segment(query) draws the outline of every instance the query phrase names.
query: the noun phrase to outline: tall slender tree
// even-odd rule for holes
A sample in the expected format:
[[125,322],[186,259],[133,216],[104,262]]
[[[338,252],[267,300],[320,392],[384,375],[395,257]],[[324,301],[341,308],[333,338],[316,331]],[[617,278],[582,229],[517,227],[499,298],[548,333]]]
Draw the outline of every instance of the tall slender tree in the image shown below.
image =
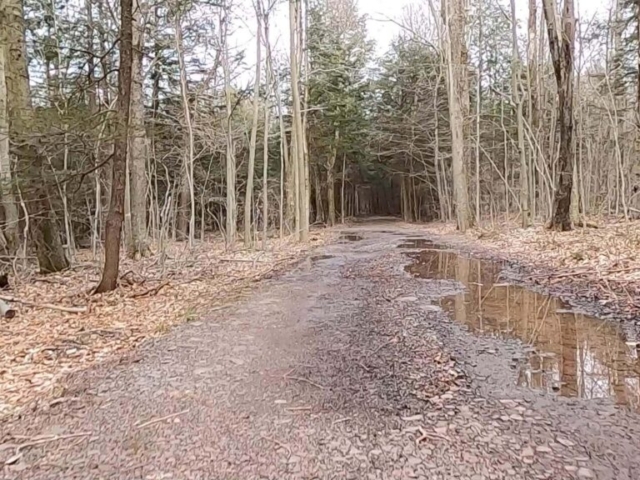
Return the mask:
[[120,0],[120,60],[118,80],[118,100],[116,133],[112,163],[112,173],[110,207],[107,219],[105,237],[105,257],[102,278],[94,293],[104,293],[115,289],[117,285],[120,261],[120,249],[124,216],[125,187],[126,175],[126,162],[129,144],[129,128],[131,97],[133,53],[133,0]]
[[575,159],[573,104],[573,61],[575,45],[575,16],[573,0],[564,0],[561,19],[558,18],[554,0],[543,0],[544,13],[547,26],[549,45],[557,86],[558,110],[557,116],[560,124],[560,142],[557,167],[557,177],[555,184],[553,206],[550,228],[559,231],[566,231],[572,229],[571,214],[571,197],[573,178],[573,167]]

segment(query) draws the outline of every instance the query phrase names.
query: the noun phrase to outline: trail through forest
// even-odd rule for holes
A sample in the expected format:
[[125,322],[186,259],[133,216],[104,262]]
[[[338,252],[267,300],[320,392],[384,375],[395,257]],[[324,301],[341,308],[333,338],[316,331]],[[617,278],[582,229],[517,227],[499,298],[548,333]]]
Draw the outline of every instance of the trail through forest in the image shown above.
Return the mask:
[[71,376],[65,398],[48,407],[1,424],[0,459],[3,463],[2,478],[281,479],[291,478],[422,479],[634,479],[640,469],[640,422],[637,414],[638,362],[613,324],[575,313],[559,301],[505,280],[501,265],[472,259],[442,243],[422,227],[382,221],[346,228],[338,242],[318,248],[288,273],[262,283],[252,295],[144,345],[129,355]]

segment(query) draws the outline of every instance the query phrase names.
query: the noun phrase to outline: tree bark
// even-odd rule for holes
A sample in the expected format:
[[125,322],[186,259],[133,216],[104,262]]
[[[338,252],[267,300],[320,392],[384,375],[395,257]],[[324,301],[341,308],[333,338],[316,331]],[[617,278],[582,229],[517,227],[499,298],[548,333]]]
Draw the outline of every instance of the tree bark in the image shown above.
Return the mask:
[[[184,57],[182,35],[182,19],[179,13],[176,11],[175,26],[175,34],[176,50],[178,55],[180,82],[180,89],[182,98],[185,126],[185,138],[186,148],[184,163],[184,169],[185,175],[184,180],[186,184],[182,191],[181,200],[181,207],[187,203],[189,204],[188,229],[184,225],[181,232],[185,238],[188,238],[189,247],[192,249],[195,235],[195,197],[194,174],[194,138],[191,111],[189,104],[189,98],[186,67],[184,61]],[[186,218],[186,208],[180,211],[184,218]]]
[[66,269],[69,265],[63,246],[55,213],[51,201],[52,196],[48,179],[46,174],[47,169],[38,145],[38,138],[28,139],[28,129],[33,126],[34,114],[31,102],[27,65],[23,6],[21,0],[4,0],[4,9],[0,9],[0,29],[0,37],[4,38],[6,47],[5,72],[9,126],[9,137],[19,146],[16,150],[16,155],[27,174],[27,183],[33,239],[41,273],[52,273]]
[[450,116],[450,124],[452,139],[452,161],[454,194],[456,205],[457,228],[464,233],[472,224],[469,207],[467,163],[465,157],[465,146],[468,142],[468,132],[465,126],[465,105],[468,105],[467,72],[467,63],[464,31],[465,25],[464,4],[463,0],[451,0],[443,3],[443,9],[447,34],[446,39],[447,81]]
[[147,232],[147,179],[146,175],[147,145],[144,116],[145,112],[144,98],[143,63],[144,32],[146,17],[142,11],[142,0],[133,0],[133,45],[132,76],[130,118],[130,174],[131,220],[132,225],[130,241],[128,247],[128,253],[131,258],[144,257],[150,255]]
[[226,7],[226,1],[224,5],[225,11],[221,14],[220,25],[220,32],[223,51],[223,63],[226,110],[225,129],[226,149],[226,242],[228,248],[232,248],[235,242],[236,236],[236,219],[237,215],[236,192],[236,162],[234,148],[234,142],[232,130],[232,104],[228,41],[228,23]]
[[564,0],[564,4],[562,16],[562,29],[559,23],[554,0],[543,0],[544,13],[547,26],[550,51],[557,85],[558,105],[558,120],[560,124],[560,145],[557,166],[556,186],[554,196],[551,221],[548,228],[560,231],[566,231],[571,230],[571,197],[573,178],[573,165],[575,155],[573,129],[574,125],[573,116],[573,63],[575,36],[575,20],[573,0]]
[[262,24],[260,6],[260,0],[256,4],[256,20],[257,24],[256,31],[256,67],[253,94],[253,110],[252,125],[249,149],[249,157],[244,209],[244,245],[249,248],[252,244],[251,225],[253,205],[253,191],[257,137],[259,108],[260,87],[261,75],[261,36]]
[[124,209],[126,162],[129,144],[128,140],[131,97],[133,53],[133,9],[132,0],[121,0],[120,4],[121,10],[120,59],[118,82],[118,92],[117,127],[114,152],[112,162],[112,181],[110,206],[106,224],[105,241],[105,259],[102,279],[94,293],[102,293],[116,289],[119,271],[120,249],[124,216]]
[[5,51],[6,47],[0,31],[0,192],[5,221],[2,229],[7,245],[7,251],[11,253],[15,252],[19,246],[19,220],[18,211],[12,191],[13,179],[12,181],[11,162],[9,144],[9,122],[7,100],[7,91],[5,77]]
[[307,241],[309,232],[308,211],[305,210],[309,200],[304,200],[308,195],[306,187],[305,175],[304,146],[304,136],[302,124],[299,84],[298,58],[299,58],[300,37],[298,29],[298,16],[300,13],[300,0],[289,0],[290,40],[290,54],[291,84],[293,111],[293,122],[294,139],[293,160],[296,164],[297,170],[297,181],[298,195],[296,195],[298,200],[297,207],[299,212],[299,232],[296,233],[301,241]]
[[328,210],[328,218],[330,227],[336,225],[335,199],[335,184],[334,171],[338,150],[338,144],[340,140],[340,133],[337,128],[334,134],[334,144],[326,165],[327,175],[326,189]]
[[519,91],[520,87],[519,82],[521,71],[521,61],[517,41],[517,26],[515,0],[510,0],[511,9],[512,43],[512,63],[511,67],[512,83],[512,94],[517,122],[517,148],[520,166],[520,205],[522,213],[522,219],[521,224],[523,228],[529,227],[531,223],[529,187],[528,172],[529,172],[526,157],[524,133],[523,104],[523,98]]

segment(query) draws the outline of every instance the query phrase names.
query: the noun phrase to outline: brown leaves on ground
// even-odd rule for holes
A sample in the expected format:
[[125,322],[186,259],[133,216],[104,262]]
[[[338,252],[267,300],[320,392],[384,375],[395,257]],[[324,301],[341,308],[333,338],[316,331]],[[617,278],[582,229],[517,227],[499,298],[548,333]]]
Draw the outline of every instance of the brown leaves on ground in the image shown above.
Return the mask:
[[[19,312],[14,319],[0,319],[0,419],[38,398],[62,394],[59,380],[72,371],[85,368],[118,352],[130,350],[147,338],[165,334],[175,325],[193,320],[248,293],[252,284],[292,264],[311,248],[324,243],[331,232],[314,232],[309,245],[299,244],[290,239],[270,239],[267,251],[238,250],[226,253],[224,243],[219,240],[199,242],[190,251],[184,242],[170,244],[163,255],[159,253],[141,260],[122,259],[119,287],[116,291],[101,295],[91,295],[99,280],[101,262],[91,258],[91,252],[79,252],[76,264],[71,270],[59,274],[43,276],[33,273],[13,278],[10,296],[25,302],[11,304]],[[47,304],[58,307],[86,307],[86,313],[74,313],[48,308]]]
[[616,218],[601,218],[593,222],[598,228],[577,228],[569,232],[556,232],[545,229],[542,224],[526,229],[519,228],[512,223],[472,229],[463,236],[455,232],[455,224],[430,224],[428,230],[438,234],[456,236],[469,243],[472,239],[495,257],[514,260],[527,267],[533,281],[540,284],[570,287],[576,293],[607,306],[611,306],[628,316],[637,314],[640,310],[640,221],[626,222]]

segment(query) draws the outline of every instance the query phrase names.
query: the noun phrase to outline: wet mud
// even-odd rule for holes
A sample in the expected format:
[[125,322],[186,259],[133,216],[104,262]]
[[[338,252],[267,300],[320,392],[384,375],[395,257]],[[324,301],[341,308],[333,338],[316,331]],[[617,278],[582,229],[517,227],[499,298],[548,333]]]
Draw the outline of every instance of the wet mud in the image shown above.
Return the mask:
[[411,276],[424,279],[456,280],[464,286],[464,292],[457,295],[444,297],[440,301],[440,306],[458,322],[465,325],[476,334],[518,339],[526,345],[524,358],[517,359],[512,367],[518,370],[517,385],[564,396],[591,399],[607,398],[637,411],[640,407],[640,350],[636,342],[628,341],[620,325],[575,311],[558,298],[536,292],[521,285],[514,284],[500,277],[504,267],[503,263],[471,258],[458,252],[426,250],[418,253],[406,253],[413,260],[404,268]]

